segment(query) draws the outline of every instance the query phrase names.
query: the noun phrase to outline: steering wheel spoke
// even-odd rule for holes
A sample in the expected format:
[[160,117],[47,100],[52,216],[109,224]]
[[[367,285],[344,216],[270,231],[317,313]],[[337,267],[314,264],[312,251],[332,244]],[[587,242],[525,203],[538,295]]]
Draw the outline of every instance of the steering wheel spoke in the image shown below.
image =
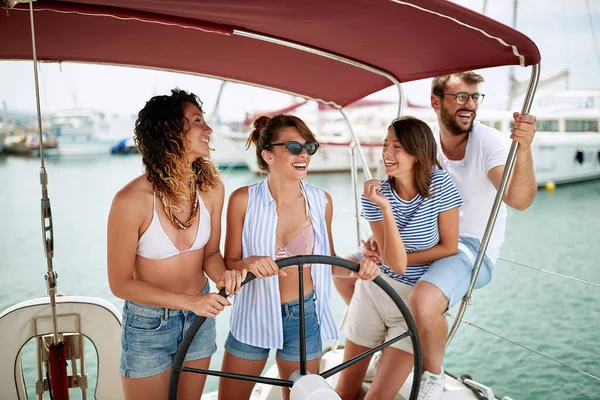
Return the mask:
[[299,298],[299,325],[300,347],[300,375],[307,375],[306,344],[305,319],[304,296],[304,262],[300,261],[298,265]]
[[356,356],[351,359],[344,362],[330,369],[319,374],[326,379],[335,374],[349,367],[365,358],[370,356],[386,347],[387,347],[396,342],[411,335],[408,331],[396,337]]
[[291,388],[293,386],[293,382],[291,380],[287,380],[281,379],[258,376],[243,374],[231,373],[219,371],[202,369],[187,367],[182,367],[180,371],[199,374],[203,374],[213,376],[236,379],[254,382],[259,383],[263,383],[271,385]]

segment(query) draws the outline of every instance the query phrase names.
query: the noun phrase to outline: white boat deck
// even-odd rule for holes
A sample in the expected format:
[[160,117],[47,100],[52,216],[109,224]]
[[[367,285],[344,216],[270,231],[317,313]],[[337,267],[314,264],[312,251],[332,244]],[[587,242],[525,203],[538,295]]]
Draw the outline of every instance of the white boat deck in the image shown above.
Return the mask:
[[[446,374],[444,391],[440,400],[478,400],[477,396],[473,393],[469,387]],[[281,399],[281,390],[277,387],[264,384],[256,384],[251,396],[250,400],[277,400]],[[341,363],[343,359],[343,349],[338,349],[334,351],[329,351],[325,353],[321,361],[320,370],[323,371],[331,368]],[[409,399],[413,376],[412,372],[394,400],[407,400]],[[266,377],[275,378],[279,378],[276,365],[274,365],[263,375]],[[202,396],[201,400],[218,400],[218,392],[215,391]],[[327,381],[334,389],[339,377],[339,373],[327,379]],[[363,384],[364,393],[368,392],[371,383],[366,380]]]

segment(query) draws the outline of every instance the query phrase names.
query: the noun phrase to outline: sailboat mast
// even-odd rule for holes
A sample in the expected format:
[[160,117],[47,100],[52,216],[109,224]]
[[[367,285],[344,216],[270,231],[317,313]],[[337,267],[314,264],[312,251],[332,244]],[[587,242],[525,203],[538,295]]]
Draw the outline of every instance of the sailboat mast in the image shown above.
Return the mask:
[[223,80],[220,85],[214,108],[209,119],[209,123],[212,125],[216,123],[218,119],[220,103],[221,98],[223,91],[224,88],[227,82],[226,80]]

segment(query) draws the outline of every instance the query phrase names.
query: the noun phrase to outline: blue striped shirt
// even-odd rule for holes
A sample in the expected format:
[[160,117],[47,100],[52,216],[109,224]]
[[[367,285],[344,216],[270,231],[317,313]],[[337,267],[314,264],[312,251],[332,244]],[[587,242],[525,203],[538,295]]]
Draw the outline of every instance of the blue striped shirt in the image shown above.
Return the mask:
[[[263,348],[282,348],[284,341],[278,276],[274,276],[263,279],[256,279],[245,285],[235,297],[231,316],[230,327],[232,335],[241,342]],[[251,256],[274,256],[276,246],[275,237],[278,219],[275,205],[266,180],[248,187],[248,202],[242,230],[242,246],[243,258]],[[311,264],[311,275],[316,296],[316,309],[323,341],[338,338],[339,334],[331,308],[332,269],[330,265]],[[315,236],[314,255],[331,255],[325,216],[327,200],[324,190],[302,182],[309,203],[310,215]]]
[[[424,198],[418,194],[410,201],[403,200],[391,186],[388,180],[382,180],[381,193],[387,197],[390,202],[395,220],[407,253],[430,249],[439,243],[438,214],[463,204],[463,201],[448,174],[445,170],[434,168],[431,175],[430,198]],[[386,264],[380,264],[382,272],[394,279],[410,285],[415,285],[418,280],[427,270],[429,264],[407,266],[406,274],[396,274]],[[363,193],[361,197],[362,210],[361,214],[367,221],[372,222],[383,220],[381,208],[366,198]]]

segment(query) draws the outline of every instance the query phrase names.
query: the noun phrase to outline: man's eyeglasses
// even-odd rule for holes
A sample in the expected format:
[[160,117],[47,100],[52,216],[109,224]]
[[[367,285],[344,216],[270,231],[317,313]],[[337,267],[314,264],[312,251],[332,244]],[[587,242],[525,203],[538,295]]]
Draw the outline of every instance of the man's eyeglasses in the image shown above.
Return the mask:
[[294,155],[300,155],[303,149],[306,149],[307,154],[312,156],[316,153],[319,147],[319,143],[315,142],[308,142],[303,144],[297,141],[288,141],[281,143],[274,143],[266,146],[265,148],[276,146],[284,146]]
[[438,93],[439,96],[453,96],[456,98],[456,102],[461,105],[462,105],[466,104],[469,100],[469,98],[471,98],[475,104],[480,104],[484,99],[485,95],[480,93],[475,93],[471,94],[464,92],[459,92],[454,94],[448,93]]

